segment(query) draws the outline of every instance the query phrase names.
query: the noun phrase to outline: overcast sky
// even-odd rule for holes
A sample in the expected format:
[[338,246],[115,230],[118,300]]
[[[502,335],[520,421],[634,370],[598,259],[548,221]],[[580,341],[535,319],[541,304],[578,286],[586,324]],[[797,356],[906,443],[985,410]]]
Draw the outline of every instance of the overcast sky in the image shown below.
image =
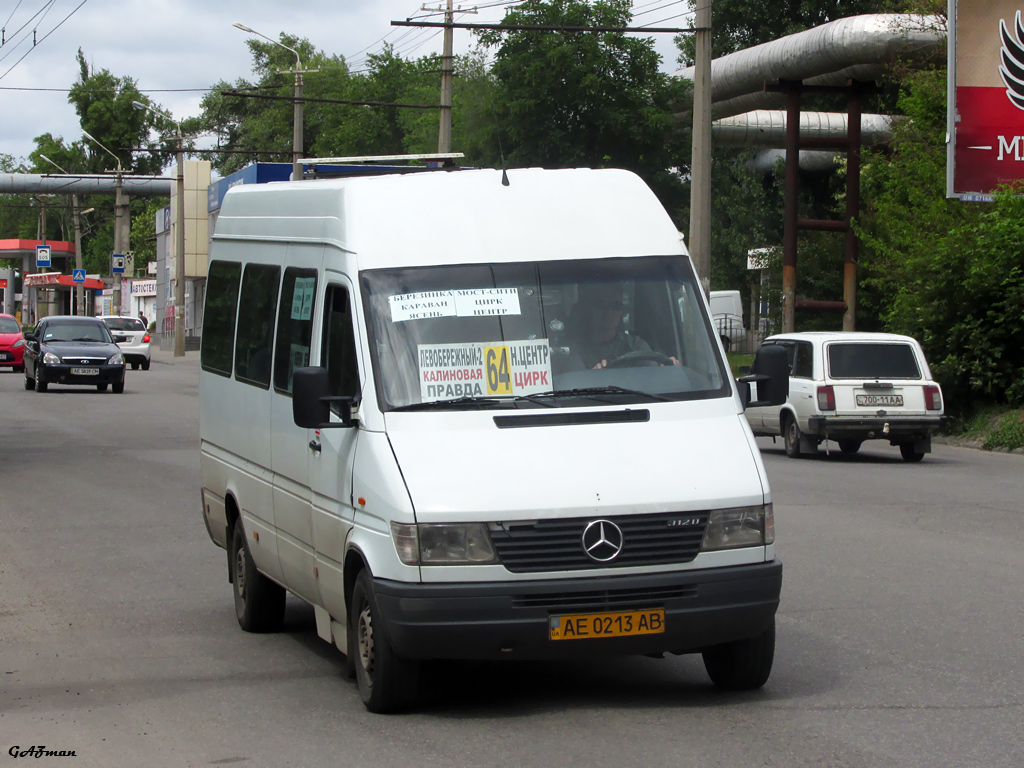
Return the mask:
[[[4,42],[0,49],[0,153],[23,159],[34,149],[34,138],[47,132],[71,142],[82,138],[77,116],[66,95],[77,76],[76,54],[80,47],[93,68],[134,79],[138,88],[180,120],[197,114],[204,91],[218,81],[252,77],[252,61],[246,42],[247,35],[231,26],[237,21],[275,40],[282,32],[309,40],[328,55],[342,55],[355,71],[368,52],[379,52],[387,42],[405,59],[441,51],[442,30],[391,26],[391,21],[417,17],[435,21],[420,8],[444,5],[442,0],[181,0],[0,0]],[[686,27],[686,0],[634,0],[634,26]],[[509,0],[479,0],[477,14],[456,17],[465,23],[497,23],[503,16]],[[671,34],[652,34],[667,73],[675,70],[676,49]],[[455,53],[465,53],[475,45],[475,37],[468,30],[455,30]],[[471,9],[471,3],[456,0],[455,8]]]

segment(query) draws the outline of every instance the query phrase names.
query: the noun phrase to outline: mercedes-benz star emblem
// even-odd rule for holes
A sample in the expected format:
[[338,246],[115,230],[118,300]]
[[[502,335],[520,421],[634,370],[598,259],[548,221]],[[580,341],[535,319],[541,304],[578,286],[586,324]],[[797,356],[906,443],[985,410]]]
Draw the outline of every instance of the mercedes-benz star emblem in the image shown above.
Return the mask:
[[623,547],[624,539],[621,529],[614,523],[608,520],[598,520],[588,523],[582,535],[582,547],[587,556],[598,562],[609,562],[619,555]]

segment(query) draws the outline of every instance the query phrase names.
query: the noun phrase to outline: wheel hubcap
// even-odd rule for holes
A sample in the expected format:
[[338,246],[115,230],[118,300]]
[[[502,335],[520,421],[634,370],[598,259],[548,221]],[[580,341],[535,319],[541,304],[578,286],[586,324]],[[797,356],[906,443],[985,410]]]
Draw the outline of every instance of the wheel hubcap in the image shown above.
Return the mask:
[[372,616],[369,605],[365,603],[359,615],[357,634],[358,638],[358,647],[361,666],[368,676],[372,676],[374,658],[373,635]]
[[235,585],[238,596],[244,600],[245,596],[245,563],[244,550],[240,548],[236,554],[235,573]]

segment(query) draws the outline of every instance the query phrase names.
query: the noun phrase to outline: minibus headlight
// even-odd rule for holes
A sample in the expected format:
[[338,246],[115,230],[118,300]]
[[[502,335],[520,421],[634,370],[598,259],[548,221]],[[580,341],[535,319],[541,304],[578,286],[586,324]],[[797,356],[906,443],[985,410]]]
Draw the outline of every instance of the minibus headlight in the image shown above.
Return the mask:
[[484,524],[430,524],[408,525],[391,522],[392,535],[400,560],[407,565],[468,565],[497,563],[498,559]]
[[711,510],[703,541],[700,550],[704,552],[744,547],[762,546],[774,542],[774,522],[772,504],[754,506]]

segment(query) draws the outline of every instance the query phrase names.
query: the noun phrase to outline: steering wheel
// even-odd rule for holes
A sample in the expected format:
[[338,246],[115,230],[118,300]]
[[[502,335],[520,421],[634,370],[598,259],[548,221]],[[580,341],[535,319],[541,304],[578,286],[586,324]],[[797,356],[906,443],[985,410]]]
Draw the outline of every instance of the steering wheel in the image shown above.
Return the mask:
[[672,365],[674,364],[671,358],[658,352],[652,351],[633,351],[608,361],[605,368],[616,368],[627,367],[642,362],[653,362],[659,365]]

